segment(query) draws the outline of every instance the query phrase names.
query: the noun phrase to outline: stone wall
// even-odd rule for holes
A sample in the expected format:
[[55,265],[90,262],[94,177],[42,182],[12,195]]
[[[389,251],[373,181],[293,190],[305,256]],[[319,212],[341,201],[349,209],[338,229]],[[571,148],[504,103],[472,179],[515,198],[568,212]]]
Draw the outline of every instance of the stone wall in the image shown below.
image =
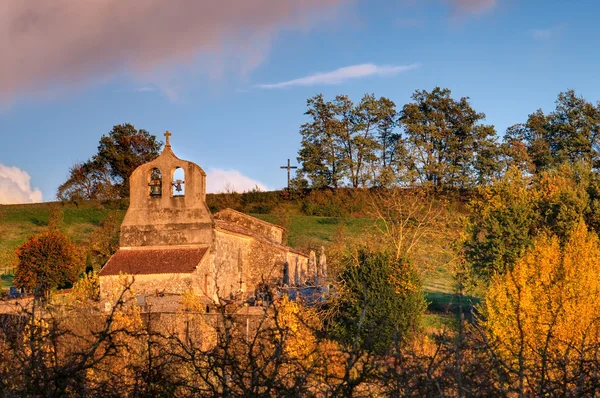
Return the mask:
[[283,229],[280,227],[263,221],[231,209],[226,209],[218,213],[213,216],[217,219],[224,220],[235,224],[247,229],[257,235],[281,244],[283,241]]
[[307,269],[308,257],[289,251],[287,247],[275,244],[268,241],[225,231],[217,231],[214,249],[214,262],[216,269],[215,275],[220,297],[227,297],[241,290],[247,295],[252,295],[255,291],[257,286],[263,281],[273,285],[280,285],[282,282],[284,265],[286,261],[295,264],[297,260],[302,268]]
[[216,231],[215,236],[215,243],[213,247],[214,259],[214,279],[215,279],[219,296],[226,298],[239,291],[246,291],[248,287],[246,274],[249,264],[249,249],[251,244],[252,238],[247,236],[232,234],[220,231]]
[[103,276],[99,278],[100,284],[101,300],[114,301],[121,293],[126,283],[134,278],[134,282],[132,286],[132,291],[137,295],[145,295],[150,296],[164,293],[171,294],[183,294],[191,290],[201,293],[204,289],[204,281],[202,276],[198,273],[192,273],[190,274],[160,274],[136,275],[133,277],[129,275],[117,275]]
[[[132,173],[130,180],[130,205],[121,227],[120,246],[125,247],[200,244],[210,245],[212,240],[213,221],[205,201],[206,174],[197,164],[176,158],[168,145],[159,157],[153,161],[140,166]],[[173,195],[173,174],[178,167],[184,171],[185,184],[185,196],[180,196]],[[151,173],[155,169],[160,170],[162,177],[161,196],[155,196],[150,194]]]

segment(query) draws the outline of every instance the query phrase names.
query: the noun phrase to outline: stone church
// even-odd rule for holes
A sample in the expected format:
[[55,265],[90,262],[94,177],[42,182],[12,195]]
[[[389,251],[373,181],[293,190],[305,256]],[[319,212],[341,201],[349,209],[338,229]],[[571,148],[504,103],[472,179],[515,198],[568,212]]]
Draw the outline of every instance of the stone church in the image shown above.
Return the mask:
[[309,256],[283,244],[283,228],[228,208],[213,215],[206,204],[206,173],[195,163],[179,159],[171,149],[169,132],[167,132],[164,150],[155,160],[140,166],[132,173],[130,180],[130,204],[121,227],[120,248],[109,260],[99,273],[101,295],[106,297],[119,286],[120,274],[133,275],[136,294],[182,294],[191,290],[209,299],[250,297],[262,282],[278,285],[288,284],[290,274],[295,275],[294,280],[298,285],[312,278],[316,278],[313,261],[309,262]]

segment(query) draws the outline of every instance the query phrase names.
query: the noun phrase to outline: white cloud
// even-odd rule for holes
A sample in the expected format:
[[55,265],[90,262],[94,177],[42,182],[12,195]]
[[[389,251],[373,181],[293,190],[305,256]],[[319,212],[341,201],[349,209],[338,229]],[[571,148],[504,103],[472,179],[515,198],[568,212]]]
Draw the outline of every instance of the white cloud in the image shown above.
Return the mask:
[[368,63],[344,67],[328,72],[320,72],[307,76],[287,81],[270,84],[263,84],[257,85],[258,88],[269,89],[276,89],[297,86],[332,85],[340,84],[349,80],[373,76],[393,76],[401,73],[419,68],[421,64],[416,64],[393,66],[380,66]]
[[532,37],[536,40],[548,40],[552,38],[553,34],[553,30],[551,29],[534,29],[531,31]]
[[173,78],[178,78],[182,67],[190,72],[208,67],[207,73],[219,76],[231,68],[246,73],[252,71],[268,57],[272,42],[282,30],[308,30],[335,17],[350,0],[126,0],[51,0],[0,0],[0,46],[2,53],[0,80],[0,104],[28,94],[42,95],[57,88],[77,86],[103,81],[126,74],[143,82],[153,83],[159,89]]
[[30,182],[31,178],[28,173],[16,167],[10,167],[0,164],[0,204],[36,203],[35,202],[42,202],[42,194],[39,189],[31,187]]
[[260,190],[265,191],[269,189],[262,183],[243,175],[238,170],[226,170],[213,168],[207,171],[207,193],[218,193],[234,191],[241,193],[258,187]]

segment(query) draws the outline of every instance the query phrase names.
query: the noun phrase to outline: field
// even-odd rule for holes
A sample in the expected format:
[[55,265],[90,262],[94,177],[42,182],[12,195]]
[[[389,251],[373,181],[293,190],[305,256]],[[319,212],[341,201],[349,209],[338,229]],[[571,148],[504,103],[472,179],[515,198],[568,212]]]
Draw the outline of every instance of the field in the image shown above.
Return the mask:
[[[49,203],[21,205],[0,205],[0,287],[7,289],[12,283],[12,272],[16,264],[15,248],[30,236],[47,228],[52,212],[59,220],[59,228],[64,232],[78,245],[84,246],[94,231],[101,226],[103,221],[110,212],[114,212],[120,217],[124,217],[126,202],[114,202],[107,204],[91,201],[75,204]],[[292,214],[283,221],[277,214],[262,214],[250,213],[254,216],[269,222],[283,224],[288,230],[287,240],[290,246],[304,249],[330,245],[337,239],[361,239],[375,231],[377,225],[374,219],[362,217],[329,217]],[[445,312],[452,308],[455,301],[455,286],[451,271],[453,255],[449,248],[457,232],[455,227],[446,229],[439,234],[422,242],[417,249],[416,260],[424,276],[424,289],[432,311]]]

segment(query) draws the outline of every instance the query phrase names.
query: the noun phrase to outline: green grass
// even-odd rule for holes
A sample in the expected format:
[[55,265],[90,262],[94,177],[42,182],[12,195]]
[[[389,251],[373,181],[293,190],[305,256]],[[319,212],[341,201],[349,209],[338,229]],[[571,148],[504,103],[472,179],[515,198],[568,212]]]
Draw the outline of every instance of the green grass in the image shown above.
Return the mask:
[[[288,227],[287,243],[292,247],[311,248],[322,246],[326,246],[335,240],[336,235],[341,234],[346,237],[356,238],[374,229],[374,220],[366,218],[344,218],[294,215],[290,217],[290,221]],[[278,216],[270,214],[253,214],[251,215],[268,222],[278,223]]]
[[47,203],[15,205],[0,205],[0,274],[6,274],[13,270],[17,261],[15,249],[31,236],[41,232],[47,228],[50,214],[52,208],[59,209],[59,214],[62,210],[62,220],[58,227],[69,236],[73,242],[79,245],[85,245],[92,233],[96,230],[111,211],[115,211],[122,216],[126,212],[118,207],[114,210],[114,204],[105,205],[95,201],[88,201],[75,204]]
[[457,326],[457,319],[456,315],[452,314],[444,314],[428,312],[422,316],[421,325],[425,331],[429,332],[429,333],[442,331],[445,330],[454,330]]

